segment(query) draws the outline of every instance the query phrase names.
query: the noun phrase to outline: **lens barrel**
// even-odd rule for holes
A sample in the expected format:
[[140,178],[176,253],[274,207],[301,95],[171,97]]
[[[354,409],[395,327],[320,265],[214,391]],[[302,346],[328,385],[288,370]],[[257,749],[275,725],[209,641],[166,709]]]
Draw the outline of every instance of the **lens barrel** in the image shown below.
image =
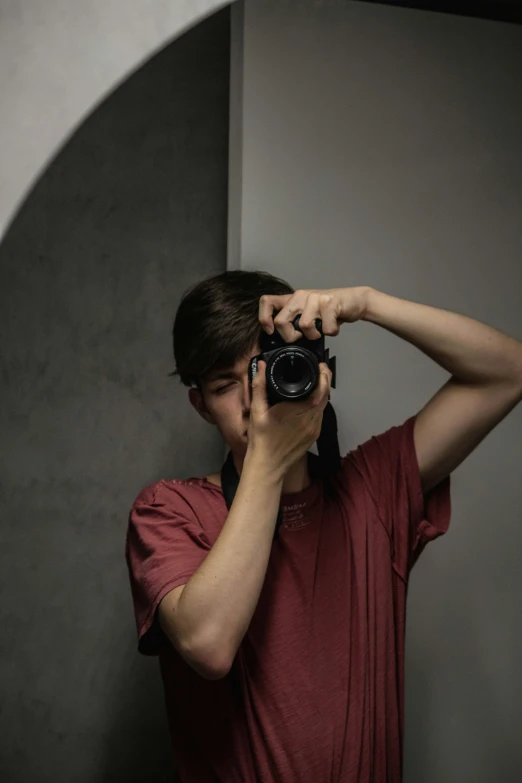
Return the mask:
[[272,357],[267,366],[267,377],[268,385],[279,398],[295,400],[307,398],[317,386],[319,375],[318,363],[313,353],[305,349],[288,346],[277,351]]

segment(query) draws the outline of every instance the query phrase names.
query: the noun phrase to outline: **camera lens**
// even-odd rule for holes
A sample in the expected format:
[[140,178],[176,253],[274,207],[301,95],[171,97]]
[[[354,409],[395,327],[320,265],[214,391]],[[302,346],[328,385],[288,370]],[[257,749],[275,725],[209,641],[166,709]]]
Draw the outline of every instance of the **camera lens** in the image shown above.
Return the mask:
[[314,382],[318,377],[313,364],[309,357],[299,352],[283,349],[274,365],[273,372],[273,380],[277,387],[277,390],[280,395],[287,398],[298,398],[306,396],[316,384]]
[[280,373],[281,381],[287,388],[292,387],[293,388],[300,385],[303,380],[303,369],[308,376],[307,368],[302,361],[301,361],[293,355],[291,355],[282,362],[280,368]]

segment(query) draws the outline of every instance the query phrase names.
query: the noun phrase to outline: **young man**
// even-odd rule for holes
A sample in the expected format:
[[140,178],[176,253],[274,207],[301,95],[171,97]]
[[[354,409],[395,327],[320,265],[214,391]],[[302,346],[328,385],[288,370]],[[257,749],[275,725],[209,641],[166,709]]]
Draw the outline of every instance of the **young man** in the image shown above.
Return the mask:
[[[184,295],[174,323],[174,352],[178,373],[198,414],[217,428],[230,449],[240,480],[231,508],[226,508],[218,472],[205,478],[165,479],[146,487],[135,500],[130,515],[126,549],[141,653],[159,656],[175,758],[181,783],[331,783],[399,783],[402,774],[405,607],[409,573],[426,544],[447,531],[450,517],[449,475],[522,398],[522,343],[467,317],[390,296],[368,287],[294,291],[286,282],[265,273],[233,271],[204,280]],[[249,387],[248,360],[259,352],[260,331],[277,329],[288,344],[302,337],[291,324],[298,313],[304,336],[316,340],[315,319],[321,317],[323,333],[335,337],[343,324],[361,320],[377,324],[417,346],[450,373],[450,378],[418,414],[345,454],[339,471],[326,479],[311,474],[309,449],[318,437],[331,383],[331,371],[322,363],[320,382],[308,400],[267,405],[264,364]],[[276,539],[273,527],[281,504],[283,521]]]

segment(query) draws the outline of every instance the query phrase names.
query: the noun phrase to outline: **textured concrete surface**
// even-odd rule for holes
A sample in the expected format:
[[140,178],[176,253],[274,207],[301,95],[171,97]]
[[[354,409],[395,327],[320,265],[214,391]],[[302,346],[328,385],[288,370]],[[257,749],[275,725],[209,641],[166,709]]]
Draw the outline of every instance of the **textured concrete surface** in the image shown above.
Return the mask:
[[223,270],[226,260],[229,57],[229,8],[224,9],[170,45],[122,85],[80,128],[45,173],[18,214],[0,248],[0,327],[1,339],[0,432],[0,565],[1,580],[0,689],[0,778],[6,783],[171,781],[172,762],[157,661],[138,656],[124,554],[124,540],[130,503],[144,485],[163,476],[182,476],[217,468],[223,455],[220,437],[190,408],[185,387],[166,374],[173,369],[170,330],[182,290],[203,275]]

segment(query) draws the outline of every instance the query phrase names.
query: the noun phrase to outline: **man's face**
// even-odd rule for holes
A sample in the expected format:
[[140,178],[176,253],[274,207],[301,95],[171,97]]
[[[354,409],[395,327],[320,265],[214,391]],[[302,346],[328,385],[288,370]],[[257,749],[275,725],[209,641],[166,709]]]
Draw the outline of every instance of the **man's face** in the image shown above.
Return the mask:
[[261,352],[261,348],[258,343],[232,368],[208,374],[202,381],[202,393],[197,389],[189,389],[189,399],[198,412],[206,421],[215,425],[225,441],[234,452],[246,452],[248,442],[247,431],[250,416],[251,394],[248,378],[248,369],[251,358]]

